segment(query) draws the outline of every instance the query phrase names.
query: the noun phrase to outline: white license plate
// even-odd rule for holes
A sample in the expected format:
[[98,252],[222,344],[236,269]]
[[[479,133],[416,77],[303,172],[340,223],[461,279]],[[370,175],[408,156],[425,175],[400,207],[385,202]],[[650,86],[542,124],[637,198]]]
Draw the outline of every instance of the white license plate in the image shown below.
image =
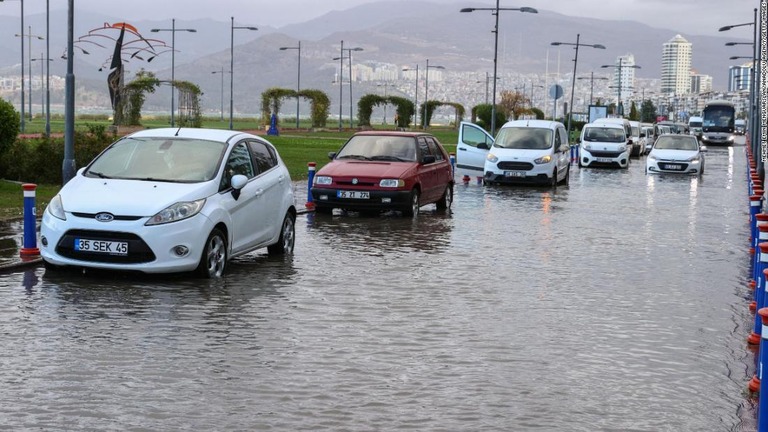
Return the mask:
[[75,238],[74,241],[74,250],[80,252],[88,252],[101,253],[115,255],[128,255],[128,242],[121,242],[98,240]]
[[524,171],[505,171],[504,173],[505,177],[524,177],[526,176],[526,172]]
[[667,164],[663,167],[666,169],[671,170],[681,170],[682,168],[682,166],[677,164]]
[[348,199],[370,199],[370,192],[366,191],[346,191],[338,190],[337,193],[337,198]]
[[596,158],[596,161],[602,163],[609,163],[613,162],[613,159],[609,158],[598,158],[600,157]]

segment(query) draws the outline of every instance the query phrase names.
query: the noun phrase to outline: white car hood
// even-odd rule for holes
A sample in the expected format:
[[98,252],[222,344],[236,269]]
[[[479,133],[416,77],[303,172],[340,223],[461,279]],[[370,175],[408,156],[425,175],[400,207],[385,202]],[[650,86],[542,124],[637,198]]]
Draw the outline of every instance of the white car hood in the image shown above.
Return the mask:
[[489,151],[501,160],[508,161],[512,161],[516,160],[523,161],[532,161],[541,157],[548,155],[552,153],[552,149],[510,149],[494,147]]
[[660,160],[679,161],[686,161],[692,157],[696,156],[698,152],[691,150],[684,150],[662,149],[653,149],[651,153],[655,157]]
[[83,176],[76,176],[65,185],[60,192],[63,208],[68,213],[75,212],[92,213],[107,212],[117,215],[125,215],[150,217],[174,203],[184,201],[190,201],[206,197],[217,191],[217,186],[214,181],[202,183],[171,183],[167,182],[88,178]]

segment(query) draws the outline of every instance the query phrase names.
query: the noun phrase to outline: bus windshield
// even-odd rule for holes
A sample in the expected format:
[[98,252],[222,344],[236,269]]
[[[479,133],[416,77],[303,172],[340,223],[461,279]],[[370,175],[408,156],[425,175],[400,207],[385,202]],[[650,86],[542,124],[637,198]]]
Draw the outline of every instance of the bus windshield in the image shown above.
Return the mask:
[[702,124],[704,132],[733,132],[734,128],[735,110],[733,106],[719,105],[709,105],[704,108],[703,115],[703,120]]

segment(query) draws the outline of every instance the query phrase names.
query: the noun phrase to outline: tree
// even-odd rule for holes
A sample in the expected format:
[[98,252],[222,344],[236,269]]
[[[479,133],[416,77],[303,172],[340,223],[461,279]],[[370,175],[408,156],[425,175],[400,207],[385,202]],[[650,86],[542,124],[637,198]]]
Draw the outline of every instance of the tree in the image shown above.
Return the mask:
[[640,112],[640,121],[650,123],[655,122],[656,116],[656,108],[653,103],[653,102],[649,100],[642,101]]
[[535,115],[536,119],[541,120],[545,118],[545,114],[544,113],[541,109],[533,107],[530,111]]
[[14,143],[18,136],[20,125],[20,118],[19,114],[15,109],[12,104],[0,98],[0,155],[4,154],[9,147]]
[[629,120],[638,121],[640,120],[640,114],[637,109],[635,101],[632,101],[630,107],[629,117],[628,118]]
[[[479,104],[472,108],[472,122],[477,124],[490,131],[492,108],[492,104]],[[495,125],[501,125],[506,121],[506,116],[497,104],[497,108],[495,112],[496,116]]]
[[501,100],[498,105],[504,113],[506,118],[511,118],[516,119],[529,110],[525,107],[530,104],[530,100],[523,94],[517,91],[510,91],[506,90],[501,92]]

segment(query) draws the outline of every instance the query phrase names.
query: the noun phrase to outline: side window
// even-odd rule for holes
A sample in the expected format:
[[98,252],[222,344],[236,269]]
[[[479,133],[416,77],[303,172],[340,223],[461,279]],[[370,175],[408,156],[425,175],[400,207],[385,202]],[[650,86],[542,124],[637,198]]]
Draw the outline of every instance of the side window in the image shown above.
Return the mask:
[[560,128],[557,128],[556,130],[554,147],[555,151],[559,151],[560,148],[563,144],[563,136],[562,132]]
[[276,156],[266,144],[256,141],[249,141],[248,145],[257,169],[259,173],[265,172],[277,165],[277,160]]
[[462,125],[462,140],[464,144],[469,145],[476,148],[478,144],[483,143],[487,144],[490,147],[492,144],[486,135],[480,130],[474,127],[467,125]]
[[435,142],[433,138],[427,138],[427,143],[430,150],[431,154],[435,156],[436,161],[441,161],[445,159],[443,153],[440,149],[438,144]]
[[220,190],[228,189],[231,185],[231,178],[235,175],[240,174],[244,175],[250,179],[254,177],[255,173],[249,150],[246,147],[245,143],[241,142],[236,145],[232,150],[227,161],[224,174],[221,181]]
[[418,137],[418,143],[420,156],[420,160],[424,158],[426,156],[431,154],[430,150],[425,137]]

